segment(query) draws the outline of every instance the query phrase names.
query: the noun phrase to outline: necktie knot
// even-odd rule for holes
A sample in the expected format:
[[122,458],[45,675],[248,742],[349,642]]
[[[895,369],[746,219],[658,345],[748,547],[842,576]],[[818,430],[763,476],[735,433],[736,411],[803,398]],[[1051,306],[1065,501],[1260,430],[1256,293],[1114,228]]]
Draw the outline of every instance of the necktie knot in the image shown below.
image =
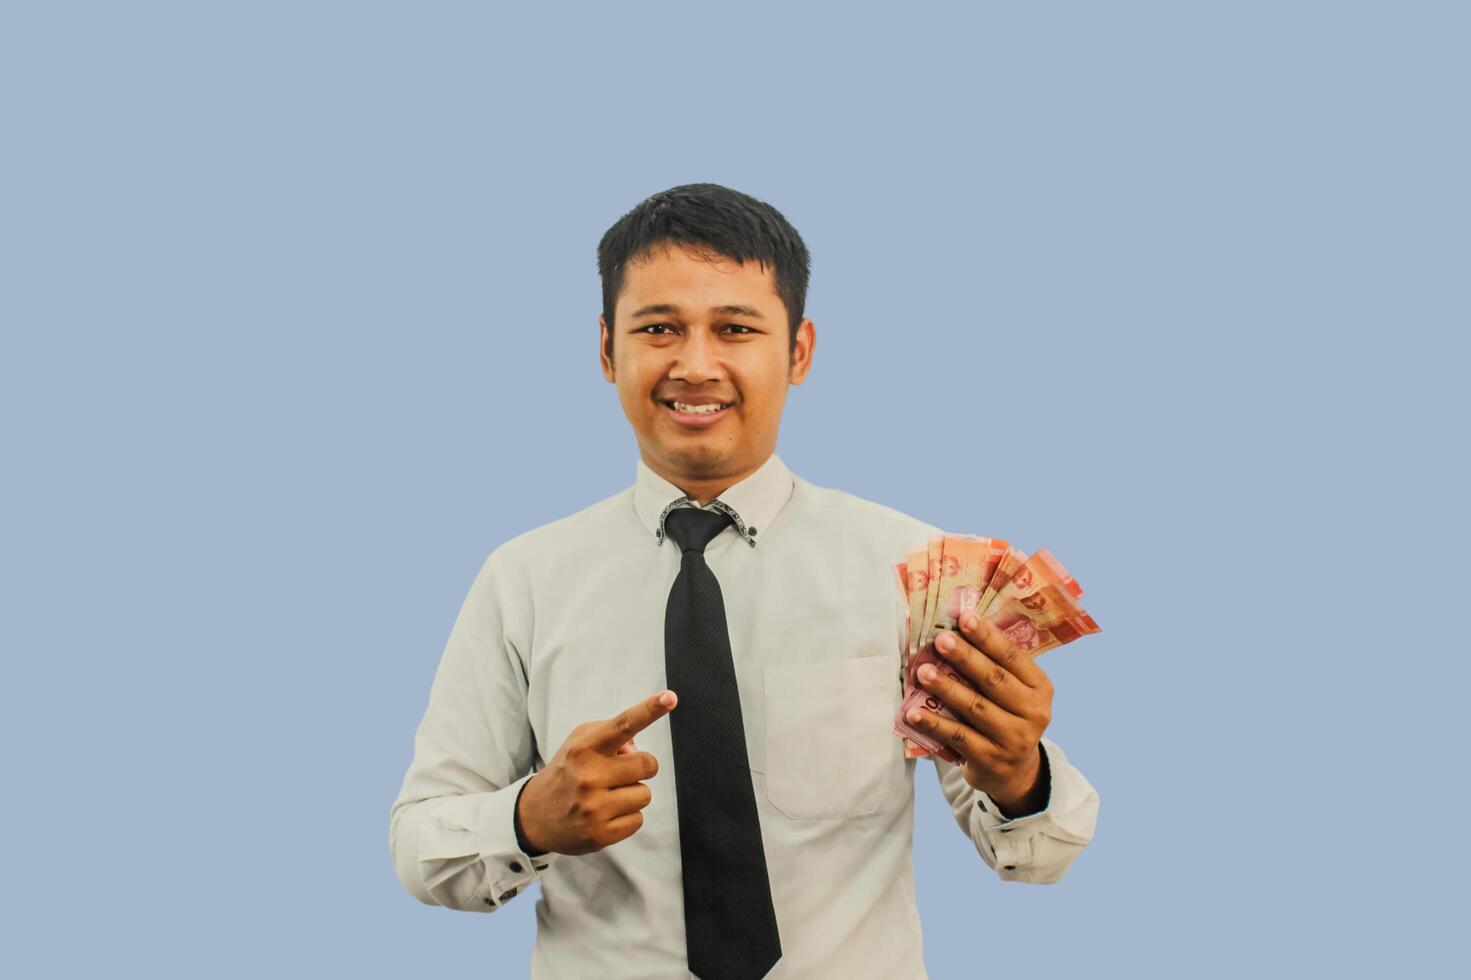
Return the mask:
[[669,538],[679,545],[684,553],[703,553],[706,547],[731,521],[729,515],[719,510],[707,510],[690,507],[678,507],[665,516],[665,530]]

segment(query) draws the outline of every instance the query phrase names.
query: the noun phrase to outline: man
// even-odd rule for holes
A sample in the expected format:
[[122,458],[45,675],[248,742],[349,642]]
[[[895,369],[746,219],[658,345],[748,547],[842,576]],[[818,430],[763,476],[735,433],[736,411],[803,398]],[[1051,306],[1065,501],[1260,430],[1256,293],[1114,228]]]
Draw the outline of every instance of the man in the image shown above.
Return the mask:
[[[788,385],[802,383],[811,366],[816,327],[804,314],[809,255],[796,231],[769,205],[718,185],[694,183],[653,196],[620,219],[600,241],[600,360],[640,446],[634,485],[581,511],[518,536],[492,551],[469,590],[442,655],[407,775],[391,813],[390,849],[401,883],[424,903],[491,912],[542,880],[532,977],[889,978],[925,977],[911,860],[914,770],[891,726],[901,700],[899,673],[903,610],[890,567],[940,529],[842,491],[814,486],[792,473],[774,452]],[[1056,882],[1093,835],[1099,797],[1045,731],[1053,690],[1044,672],[997,631],[965,625],[946,640],[948,663],[972,682],[980,696],[944,676],[924,683],[957,720],[926,712],[914,723],[955,750],[962,764],[931,758],[958,825],[1003,880]]]

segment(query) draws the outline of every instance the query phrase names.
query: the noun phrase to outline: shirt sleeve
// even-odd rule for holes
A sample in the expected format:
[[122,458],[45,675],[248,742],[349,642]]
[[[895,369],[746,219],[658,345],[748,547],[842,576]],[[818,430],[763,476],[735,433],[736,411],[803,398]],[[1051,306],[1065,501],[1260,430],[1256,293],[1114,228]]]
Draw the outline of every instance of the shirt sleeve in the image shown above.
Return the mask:
[[1007,819],[989,795],[968,785],[959,766],[932,755],[942,790],[961,829],[971,838],[983,860],[1004,880],[1052,884],[1060,879],[1093,836],[1100,802],[1096,791],[1077,768],[1071,765],[1060,747],[1044,736],[1041,740],[1050,793],[1046,806],[1038,812]]
[[526,669],[516,638],[530,621],[526,583],[501,548],[487,557],[463,602],[433,678],[427,708],[415,734],[413,758],[391,810],[389,844],[395,870],[403,886],[421,902],[466,911],[493,912],[532,884],[559,856],[554,852],[533,856],[523,851],[516,832],[515,807],[521,788],[534,774],[535,744],[528,717]]

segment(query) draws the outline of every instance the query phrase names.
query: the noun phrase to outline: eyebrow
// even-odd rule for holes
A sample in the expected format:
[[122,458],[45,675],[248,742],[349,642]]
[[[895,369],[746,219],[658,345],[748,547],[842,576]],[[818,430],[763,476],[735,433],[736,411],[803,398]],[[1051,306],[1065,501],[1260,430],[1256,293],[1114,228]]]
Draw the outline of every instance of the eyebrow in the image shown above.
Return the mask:
[[[758,319],[764,319],[763,315],[757,310],[748,306],[730,304],[710,308],[711,312],[716,314],[748,317]],[[672,304],[650,304],[635,311],[630,315],[630,319],[653,314],[678,314],[682,312],[679,306]]]

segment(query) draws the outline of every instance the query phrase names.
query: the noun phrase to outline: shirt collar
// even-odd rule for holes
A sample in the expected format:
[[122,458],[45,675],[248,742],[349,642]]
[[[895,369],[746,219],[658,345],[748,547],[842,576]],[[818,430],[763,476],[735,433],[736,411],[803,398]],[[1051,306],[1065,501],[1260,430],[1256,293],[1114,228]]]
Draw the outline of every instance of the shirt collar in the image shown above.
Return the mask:
[[[791,496],[795,485],[793,474],[774,451],[758,469],[720,494],[706,506],[712,509],[720,509],[731,516],[737,533],[753,547]],[[676,486],[656,473],[640,458],[637,462],[632,501],[639,518],[658,544],[662,544],[664,536],[664,519],[675,506],[696,506],[695,501]]]

